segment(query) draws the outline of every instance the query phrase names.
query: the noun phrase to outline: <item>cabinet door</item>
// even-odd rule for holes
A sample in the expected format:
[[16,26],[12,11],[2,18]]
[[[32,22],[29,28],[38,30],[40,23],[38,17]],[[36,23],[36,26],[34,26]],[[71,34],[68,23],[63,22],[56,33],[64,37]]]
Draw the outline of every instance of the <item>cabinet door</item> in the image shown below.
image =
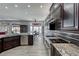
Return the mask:
[[4,38],[3,43],[3,50],[6,50],[12,48],[12,41],[13,43],[12,38],[8,37],[6,38]]
[[64,3],[64,22],[63,20],[64,24],[64,27],[67,27],[74,26],[74,4],[70,3],[66,3],[65,5]]
[[20,45],[20,40],[19,36],[15,36],[12,40],[13,43],[12,44],[13,47],[15,47]]
[[2,40],[0,38],[0,53],[2,50]]
[[9,41],[8,42],[4,42],[3,45],[3,49],[4,51],[9,49],[12,48],[12,44],[11,43],[13,42]]
[[58,51],[58,50],[55,49],[55,56],[62,56]]
[[4,38],[3,43],[3,50],[7,50],[20,45],[20,37],[18,36],[14,36],[12,37],[8,37]]
[[33,45],[33,35],[28,35],[28,45]]
[[62,17],[61,15],[62,19],[62,29],[69,30],[77,30],[78,28],[78,22],[77,24],[78,21],[77,17],[78,19],[77,15],[78,17],[77,12],[78,11],[77,8],[78,8],[77,5],[78,4],[70,3],[63,3],[65,4],[61,4],[62,6],[61,11]]
[[51,44],[51,56],[54,56],[55,54],[55,50],[53,46]]
[[62,56],[58,51],[52,44],[51,47],[51,56]]

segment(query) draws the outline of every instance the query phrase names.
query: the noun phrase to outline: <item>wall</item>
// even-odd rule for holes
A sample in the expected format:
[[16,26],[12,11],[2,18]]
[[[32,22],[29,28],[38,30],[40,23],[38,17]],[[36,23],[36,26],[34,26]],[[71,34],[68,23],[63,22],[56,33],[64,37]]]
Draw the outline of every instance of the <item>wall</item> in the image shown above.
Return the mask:
[[[29,22],[19,21],[15,22],[17,21],[0,21],[0,32],[6,32],[8,34],[12,34],[11,29],[12,29],[12,25],[16,24],[21,25],[28,25],[28,29],[30,28],[29,24],[31,23]],[[31,30],[29,30],[29,31],[30,31]]]

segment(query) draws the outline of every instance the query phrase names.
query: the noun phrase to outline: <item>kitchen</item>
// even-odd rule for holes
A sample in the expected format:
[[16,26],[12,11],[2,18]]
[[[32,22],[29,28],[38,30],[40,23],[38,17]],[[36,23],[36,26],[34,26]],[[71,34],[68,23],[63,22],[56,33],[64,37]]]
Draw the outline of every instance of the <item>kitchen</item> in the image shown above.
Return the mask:
[[[79,16],[78,18],[79,10],[79,4],[77,3],[3,3],[1,4],[0,5],[2,6],[0,10],[0,16],[1,14],[0,19],[1,17],[0,22],[0,55],[3,56],[19,56],[17,55],[22,56],[79,56],[79,32],[78,34],[79,26]],[[27,9],[26,7],[27,5]],[[23,18],[25,19],[22,19]]]
[[49,54],[49,55],[54,56],[78,56],[79,49],[78,45],[79,47],[78,41],[79,43],[79,36],[77,35],[79,35],[78,31],[79,25],[79,16],[78,18],[79,10],[79,4],[75,3],[53,3],[50,8],[49,11],[50,11],[46,19],[45,18],[44,27],[44,43],[46,47]]

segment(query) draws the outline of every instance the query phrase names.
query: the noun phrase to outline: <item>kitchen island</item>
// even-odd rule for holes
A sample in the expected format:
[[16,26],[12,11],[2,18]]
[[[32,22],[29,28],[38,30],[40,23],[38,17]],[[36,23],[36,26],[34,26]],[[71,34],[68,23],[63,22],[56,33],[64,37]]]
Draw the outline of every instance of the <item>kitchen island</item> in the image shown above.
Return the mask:
[[20,38],[25,35],[26,35],[27,38],[28,36],[28,39],[25,39],[28,41],[28,45],[33,45],[33,35],[31,34],[13,34],[7,35],[9,34],[5,35],[0,35],[0,52],[2,52],[9,49],[19,46],[21,46],[21,41],[24,39]]
[[15,47],[20,46],[20,35],[14,35],[10,34],[12,35],[0,35],[1,45],[0,49],[1,47],[1,52],[3,52],[4,51]]

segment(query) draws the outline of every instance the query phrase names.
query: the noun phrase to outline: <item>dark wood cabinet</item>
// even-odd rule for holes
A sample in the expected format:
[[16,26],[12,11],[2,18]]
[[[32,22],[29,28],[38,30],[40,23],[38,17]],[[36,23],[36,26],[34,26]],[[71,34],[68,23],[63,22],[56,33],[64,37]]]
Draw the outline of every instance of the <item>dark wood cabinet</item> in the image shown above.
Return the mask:
[[0,52],[2,52],[2,40],[0,38]]
[[58,50],[52,45],[51,46],[51,56],[62,56]]
[[55,55],[53,56],[62,56],[58,51],[58,50],[54,48],[54,51]]
[[[6,51],[7,50],[21,45],[21,44],[20,40],[21,42],[20,37],[22,36],[18,35],[16,36],[4,37],[0,39],[0,52]],[[28,45],[33,45],[33,35],[28,35]]]
[[[61,4],[57,3],[53,3],[50,8],[50,11],[48,12],[50,12],[45,21],[45,25],[47,23],[46,27],[47,25],[49,28],[49,30],[57,30],[61,29]],[[48,24],[49,24],[49,25],[48,26]]]
[[79,21],[78,18],[79,20],[78,13],[79,12],[78,8],[79,10],[78,3],[74,4],[76,3],[64,3],[62,4],[61,5],[61,20],[62,18],[61,25],[62,25],[61,28],[63,30],[78,30],[79,28],[78,29],[79,25]]
[[4,38],[3,43],[3,50],[7,50],[20,45],[20,36],[14,36],[10,37]]
[[28,45],[33,45],[33,35],[28,35]]
[[54,48],[51,44],[51,49],[50,47],[51,52],[50,55],[53,56],[54,56],[55,52],[54,53]]

